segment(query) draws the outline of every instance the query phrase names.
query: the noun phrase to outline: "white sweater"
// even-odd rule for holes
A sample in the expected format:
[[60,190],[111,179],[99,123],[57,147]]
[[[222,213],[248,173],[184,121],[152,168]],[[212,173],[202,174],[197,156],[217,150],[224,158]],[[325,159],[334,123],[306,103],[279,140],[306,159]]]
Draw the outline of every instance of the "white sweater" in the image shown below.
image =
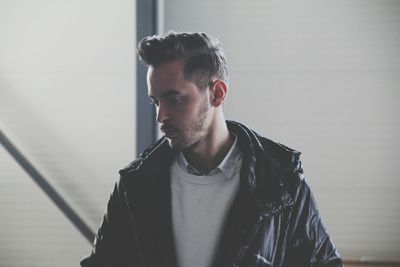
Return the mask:
[[240,183],[241,152],[235,141],[231,148],[219,166],[207,175],[201,176],[188,173],[187,169],[183,169],[182,159],[186,163],[181,153],[171,166],[172,217],[173,233],[177,254],[178,267],[209,267],[212,265],[229,210],[239,189]]

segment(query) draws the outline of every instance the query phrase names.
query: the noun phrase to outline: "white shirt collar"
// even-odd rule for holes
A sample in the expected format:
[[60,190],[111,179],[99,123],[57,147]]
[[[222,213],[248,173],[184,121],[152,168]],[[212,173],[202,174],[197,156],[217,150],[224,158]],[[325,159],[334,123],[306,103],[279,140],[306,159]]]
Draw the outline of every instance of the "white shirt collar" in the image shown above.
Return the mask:
[[232,177],[236,170],[238,165],[238,163],[241,158],[242,154],[240,149],[237,143],[237,137],[234,133],[230,133],[234,136],[234,141],[231,147],[226,155],[219,165],[214,169],[209,172],[210,173],[204,174],[200,173],[197,169],[188,163],[184,156],[182,152],[179,153],[177,157],[177,161],[180,167],[187,173],[196,175],[201,176],[209,176],[221,172],[228,178]]

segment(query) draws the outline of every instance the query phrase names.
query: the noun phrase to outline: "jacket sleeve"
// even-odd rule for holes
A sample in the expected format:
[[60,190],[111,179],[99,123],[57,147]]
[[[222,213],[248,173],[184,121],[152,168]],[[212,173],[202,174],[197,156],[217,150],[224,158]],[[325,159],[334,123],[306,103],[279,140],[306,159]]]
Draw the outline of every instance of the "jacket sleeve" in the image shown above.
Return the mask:
[[310,253],[306,253],[310,256],[310,266],[314,267],[343,266],[342,261],[323,223],[318,210],[313,194],[305,181],[303,181],[302,207],[303,209],[301,212],[304,219],[299,219],[305,223],[304,228]]
[[291,228],[291,239],[289,249],[288,266],[336,267],[343,266],[340,256],[323,224],[314,196],[310,188],[303,175],[303,168],[298,154],[292,162],[292,167],[289,176],[291,181],[296,181],[289,189],[294,197],[295,203],[292,211]]
[[309,219],[310,235],[311,239],[314,243],[312,256],[311,259],[311,266],[343,266],[342,261],[332,241],[323,224],[315,203],[314,198],[310,191],[311,211],[311,215]]
[[[79,264],[83,267],[95,267],[118,266],[135,266],[132,260],[134,258],[135,248],[132,237],[129,216],[127,206],[124,197],[124,192],[121,178],[116,184],[108,202],[106,210],[94,241],[93,248],[90,254],[84,258]],[[128,259],[129,256],[131,260]]]

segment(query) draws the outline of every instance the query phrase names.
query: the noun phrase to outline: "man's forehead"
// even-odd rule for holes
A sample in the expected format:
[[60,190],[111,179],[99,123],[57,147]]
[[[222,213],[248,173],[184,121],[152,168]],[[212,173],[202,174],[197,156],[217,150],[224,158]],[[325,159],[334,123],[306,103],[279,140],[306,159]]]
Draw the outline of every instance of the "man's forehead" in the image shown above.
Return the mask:
[[165,72],[170,71],[181,72],[183,73],[185,63],[183,59],[176,59],[174,60],[161,63],[158,65],[154,66],[150,65],[148,68],[148,72]]
[[178,85],[183,83],[188,82],[184,76],[183,69],[181,64],[174,61],[175,62],[165,63],[156,67],[152,66],[149,66],[147,72],[147,83],[150,90],[161,89],[166,87],[169,88],[174,88],[179,87]]
[[178,94],[180,90],[178,89],[180,88],[182,84],[178,82],[178,81],[177,77],[154,73],[150,70],[148,72],[147,78],[148,92],[148,96],[158,98],[170,95]]

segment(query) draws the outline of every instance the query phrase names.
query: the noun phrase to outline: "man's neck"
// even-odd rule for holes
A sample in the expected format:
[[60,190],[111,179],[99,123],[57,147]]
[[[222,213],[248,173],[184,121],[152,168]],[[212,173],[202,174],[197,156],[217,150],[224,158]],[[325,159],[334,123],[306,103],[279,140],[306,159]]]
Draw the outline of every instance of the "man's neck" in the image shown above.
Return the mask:
[[191,147],[183,151],[185,157],[189,164],[193,166],[202,173],[207,173],[217,167],[218,165],[223,159],[228,152],[234,141],[234,138],[230,134],[224,119],[223,123],[219,124],[219,128],[210,131],[209,135]]

